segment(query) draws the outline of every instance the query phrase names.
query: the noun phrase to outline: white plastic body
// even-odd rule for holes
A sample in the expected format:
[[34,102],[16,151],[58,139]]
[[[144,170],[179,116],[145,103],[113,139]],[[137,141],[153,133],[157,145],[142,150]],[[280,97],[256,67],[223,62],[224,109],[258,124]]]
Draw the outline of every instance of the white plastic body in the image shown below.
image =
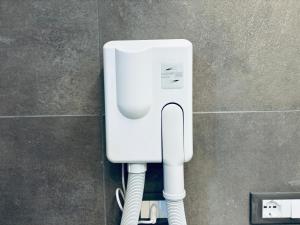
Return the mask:
[[300,217],[300,200],[298,199],[296,200],[292,200],[292,214],[291,218],[294,219],[299,219]]
[[137,52],[118,49],[115,50],[116,70],[116,82],[117,104],[119,109],[122,114],[128,118],[132,119],[136,119],[141,118],[146,115],[149,111],[151,107],[152,103],[152,67],[151,63],[149,63],[152,59],[151,55],[151,51],[143,50]]
[[131,41],[114,41],[108,42],[104,46],[105,109],[106,125],[106,137],[107,157],[111,162],[122,163],[139,163],[162,162],[161,114],[164,106],[170,103],[176,103],[183,109],[183,136],[184,162],[188,161],[192,158],[193,150],[192,145],[193,141],[192,126],[192,45],[189,41],[181,39],[175,40],[153,40]]
[[300,218],[300,199],[281,199],[279,200],[263,200],[262,211],[262,217],[265,218],[289,218],[296,219]]

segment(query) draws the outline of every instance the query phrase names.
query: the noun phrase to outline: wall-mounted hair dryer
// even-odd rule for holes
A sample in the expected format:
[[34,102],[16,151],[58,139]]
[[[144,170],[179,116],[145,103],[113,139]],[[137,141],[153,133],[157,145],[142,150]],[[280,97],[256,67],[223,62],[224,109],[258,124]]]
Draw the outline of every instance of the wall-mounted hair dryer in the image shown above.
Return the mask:
[[192,125],[192,45],[189,41],[180,39],[172,40],[111,41],[104,45],[105,100],[107,157],[113,163],[128,163],[128,183],[121,225],[134,225],[138,224],[145,179],[146,163],[163,163],[164,173],[164,188],[163,195],[167,201],[169,225],[186,225],[183,201],[185,196],[183,164],[191,159],[193,154]]

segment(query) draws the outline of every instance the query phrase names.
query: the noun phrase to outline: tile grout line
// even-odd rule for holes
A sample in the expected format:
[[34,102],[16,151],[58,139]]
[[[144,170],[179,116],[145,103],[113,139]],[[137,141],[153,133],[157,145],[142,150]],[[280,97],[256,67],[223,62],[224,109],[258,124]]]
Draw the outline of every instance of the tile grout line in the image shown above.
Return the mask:
[[300,110],[265,110],[267,111],[259,110],[255,110],[251,111],[212,111],[200,112],[202,111],[197,112],[193,112],[193,114],[224,114],[238,114],[255,113],[287,113],[300,112]]
[[101,153],[102,160],[101,158],[102,175],[102,180],[103,188],[102,193],[103,201],[104,219],[104,225],[107,225],[107,214],[106,197],[106,178],[105,180],[106,173],[106,169],[105,162],[106,158],[105,151],[106,146],[105,145],[105,139],[104,132],[101,132],[101,144],[102,148]]
[[[106,182],[105,175],[106,177],[105,160],[105,155],[104,151],[105,147],[105,143],[103,131],[101,136],[102,140],[102,147],[103,151],[101,151],[102,155],[101,164],[102,162],[102,180],[103,188],[102,193],[103,201],[104,219],[104,225],[107,225],[107,215],[106,196]],[[100,44],[102,44],[102,40],[100,27],[100,4],[98,0],[97,1],[97,10],[98,28],[98,52],[99,62],[101,58],[101,48]],[[103,114],[97,114],[93,116],[96,117],[102,117],[105,115]],[[100,75],[101,73],[101,68],[100,70]]]
[[[102,117],[106,115],[104,114],[52,114],[54,115],[48,114],[50,115],[44,114],[46,115],[22,115],[0,116],[0,119],[21,118],[49,118],[54,117],[52,118],[59,117]],[[194,115],[209,114],[238,114],[257,113],[287,113],[300,112],[300,110],[271,110],[267,111],[199,111],[193,112]]]
[[73,114],[58,114],[50,115],[44,114],[46,115],[20,115],[4,116],[0,116],[0,119],[4,119],[17,118],[41,118],[62,117],[99,117],[102,115],[98,114],[77,114],[79,115]]

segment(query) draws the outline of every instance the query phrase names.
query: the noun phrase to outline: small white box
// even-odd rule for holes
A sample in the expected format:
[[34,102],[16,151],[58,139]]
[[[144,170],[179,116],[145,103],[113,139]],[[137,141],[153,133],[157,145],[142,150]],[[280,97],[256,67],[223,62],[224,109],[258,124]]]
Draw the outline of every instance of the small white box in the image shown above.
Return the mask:
[[106,136],[106,149],[108,159],[112,162],[119,163],[158,163],[162,162],[161,114],[163,107],[170,103],[174,103],[180,106],[183,112],[184,148],[184,162],[191,160],[193,154],[192,113],[192,44],[188,40],[180,39],[173,39],[171,40],[145,40],[123,41],[112,41],[105,44],[103,48],[104,60],[105,104]]

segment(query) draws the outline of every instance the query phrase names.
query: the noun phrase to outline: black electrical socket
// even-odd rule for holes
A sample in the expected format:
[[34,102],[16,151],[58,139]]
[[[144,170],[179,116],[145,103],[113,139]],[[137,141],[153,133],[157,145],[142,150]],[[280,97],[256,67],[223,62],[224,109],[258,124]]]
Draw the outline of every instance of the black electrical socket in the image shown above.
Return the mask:
[[263,224],[296,224],[300,225],[300,219],[282,218],[263,218],[262,215],[262,201],[265,200],[270,200],[291,199],[300,199],[300,192],[270,192],[268,193],[250,193],[250,220],[251,224],[256,224],[254,225]]

